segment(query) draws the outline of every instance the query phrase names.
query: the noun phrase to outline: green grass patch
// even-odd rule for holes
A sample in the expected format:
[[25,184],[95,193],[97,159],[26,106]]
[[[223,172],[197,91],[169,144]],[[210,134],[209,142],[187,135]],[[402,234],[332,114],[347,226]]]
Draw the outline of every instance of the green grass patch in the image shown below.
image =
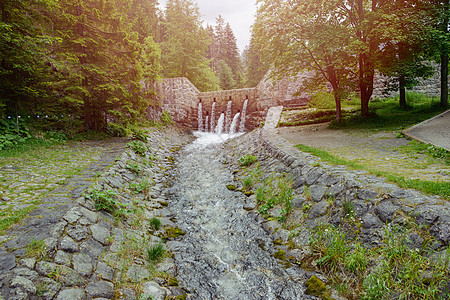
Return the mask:
[[17,210],[13,210],[11,206],[5,209],[0,211],[0,234],[2,234],[9,228],[14,224],[20,223],[28,214],[36,208],[36,205],[32,205],[25,208]]
[[444,111],[439,102],[439,98],[435,97],[430,97],[414,92],[407,92],[407,108],[404,109],[399,106],[398,96],[392,98],[374,99],[369,104],[369,108],[370,116],[366,118],[362,118],[360,114],[345,117],[341,122],[332,122],[329,128],[352,129],[366,129],[376,131],[381,129],[386,130],[399,130],[404,129],[428,119]]
[[438,195],[446,199],[450,199],[450,183],[444,182],[438,182],[415,179],[405,179],[404,176],[384,171],[381,171],[346,160],[335,156],[326,151],[300,144],[295,146],[301,151],[310,153],[333,165],[344,165],[356,170],[364,170],[374,175],[386,178],[390,182],[397,184],[400,188],[409,188],[416,189],[424,193],[429,194]]

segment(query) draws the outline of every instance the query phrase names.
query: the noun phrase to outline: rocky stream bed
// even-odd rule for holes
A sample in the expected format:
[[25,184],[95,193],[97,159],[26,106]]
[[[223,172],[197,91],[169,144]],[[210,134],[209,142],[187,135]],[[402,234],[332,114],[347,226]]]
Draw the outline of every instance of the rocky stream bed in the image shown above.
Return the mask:
[[[89,165],[83,174],[67,181],[63,187],[48,193],[40,206],[21,223],[6,231],[0,238],[0,299],[280,299],[319,299],[306,289],[310,278],[319,278],[326,284],[330,283],[326,275],[302,262],[312,257],[309,247],[310,235],[319,224],[327,223],[338,226],[344,223],[343,206],[346,201],[352,202],[361,241],[366,248],[380,247],[387,227],[409,223],[411,219],[427,227],[432,239],[431,249],[444,255],[450,236],[450,204],[438,197],[422,195],[416,191],[401,189],[378,178],[359,171],[349,171],[343,167],[326,165],[310,155],[302,153],[272,131],[259,129],[224,143],[205,146],[192,143],[193,137],[182,129],[151,130],[143,149],[137,141],[126,147],[126,140],[105,155],[105,165]],[[255,156],[263,177],[278,176],[292,179],[292,211],[283,222],[279,222],[283,209],[275,205],[262,215],[254,193],[244,188],[243,180],[256,166],[246,167],[239,163],[239,158],[251,154]],[[162,259],[149,260],[149,250],[156,245],[163,245],[165,253]],[[411,231],[410,236],[415,248],[425,242],[421,232]],[[99,199],[111,199],[113,208],[108,210],[98,204]],[[339,300],[339,294],[330,287],[327,295]],[[156,217],[161,223],[161,228],[149,226]],[[111,156],[116,158],[111,167]]]

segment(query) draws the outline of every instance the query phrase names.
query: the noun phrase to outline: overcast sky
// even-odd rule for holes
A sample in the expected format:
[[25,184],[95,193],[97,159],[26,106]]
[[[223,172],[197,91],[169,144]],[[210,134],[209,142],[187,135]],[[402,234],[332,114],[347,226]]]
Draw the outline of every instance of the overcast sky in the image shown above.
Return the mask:
[[[204,25],[208,24],[215,25],[216,21],[215,20],[220,13],[224,19],[224,20],[230,24],[237,39],[237,44],[240,51],[242,52],[246,45],[248,45],[250,40],[250,28],[253,23],[256,10],[256,0],[195,0],[198,4],[204,21]],[[165,8],[166,0],[159,0],[161,8]]]

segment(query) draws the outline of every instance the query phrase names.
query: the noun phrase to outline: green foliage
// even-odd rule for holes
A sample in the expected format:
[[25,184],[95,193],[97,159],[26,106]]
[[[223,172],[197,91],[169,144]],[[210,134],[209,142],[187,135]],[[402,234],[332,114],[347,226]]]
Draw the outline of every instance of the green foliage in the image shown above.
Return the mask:
[[211,42],[206,31],[201,25],[201,18],[198,6],[193,0],[168,0],[164,13],[163,24],[165,32],[161,44],[163,73],[165,77],[186,77],[201,91],[219,90],[217,78],[209,65],[209,61],[206,57],[206,53]]
[[116,200],[118,195],[115,191],[111,190],[92,190],[85,197],[94,201],[94,207],[98,210],[102,210],[109,213],[113,214],[115,216],[121,217],[125,215],[128,211],[127,206]]
[[150,189],[150,187],[154,185],[154,183],[153,179],[144,179],[141,183],[131,182],[129,185],[129,189],[133,191],[135,194],[144,193],[148,193]]
[[450,258],[450,247],[443,260],[434,261],[429,258],[430,253],[424,255],[430,249],[410,249],[408,246],[408,239],[405,232],[398,227],[394,227],[392,230],[386,229],[385,235],[384,246],[379,250],[383,258],[382,263],[379,268],[370,274],[364,281],[364,294],[363,299],[377,299],[381,294],[387,298],[394,295],[398,298],[403,299],[413,298],[416,299],[438,299],[440,294],[442,295],[442,289],[448,282],[449,273],[447,268]]
[[46,245],[44,241],[42,240],[36,240],[32,239],[30,243],[26,245],[26,257],[34,258],[37,260],[41,260],[46,258],[47,256]]
[[324,92],[316,92],[311,98],[310,102],[308,103],[308,107],[312,107],[322,109],[334,109],[336,105],[335,104],[334,96],[332,94]]
[[142,170],[142,169],[139,163],[132,163],[131,161],[126,164],[126,169],[127,169],[136,174],[139,174]]
[[174,124],[173,120],[172,122],[172,117],[170,115],[167,111],[163,111],[161,115],[160,120],[162,124],[162,125],[166,126],[172,124]]
[[255,162],[257,161],[257,157],[249,154],[244,156],[243,156],[239,158],[239,162],[241,166],[249,166]]
[[147,151],[148,151],[147,147],[142,141],[138,140],[135,140],[128,143],[127,144],[128,147],[132,149],[135,153],[139,155],[144,156]]
[[106,131],[108,135],[118,137],[125,137],[129,135],[129,131],[124,125],[110,122],[107,126]]
[[11,206],[5,209],[0,210],[0,233],[4,233],[4,231],[8,229],[11,225],[19,223],[26,217],[28,216],[31,211],[33,211],[36,207],[36,205],[32,205],[22,209],[13,209]]
[[159,219],[155,217],[154,217],[149,220],[149,225],[152,230],[159,230],[161,228],[162,224],[160,220],[161,219]]
[[355,216],[355,212],[354,205],[352,201],[348,199],[346,199],[342,202],[343,214],[344,212],[344,217],[348,219],[351,218],[352,218]]
[[143,142],[146,143],[150,137],[145,130],[141,130],[140,129],[136,130],[133,130],[132,138]]
[[23,120],[19,119],[17,122],[13,120],[4,119],[0,119],[0,150],[11,148],[19,145],[24,143],[31,138],[31,135],[28,128],[25,124]]
[[147,247],[147,258],[150,262],[154,263],[159,261],[163,258],[166,253],[166,249],[165,249],[163,244],[161,243],[151,245],[148,249]]

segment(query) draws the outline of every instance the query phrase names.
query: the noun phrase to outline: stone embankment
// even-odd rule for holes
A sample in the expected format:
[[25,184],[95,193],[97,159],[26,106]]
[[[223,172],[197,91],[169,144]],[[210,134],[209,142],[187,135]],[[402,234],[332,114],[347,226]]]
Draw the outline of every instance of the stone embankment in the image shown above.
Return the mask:
[[382,246],[387,233],[395,227],[408,228],[408,240],[412,249],[421,249],[425,244],[440,257],[445,257],[450,240],[450,203],[441,197],[424,195],[415,190],[400,188],[364,171],[352,171],[343,166],[332,166],[311,155],[299,151],[288,142],[273,131],[260,129],[230,142],[223,148],[223,159],[236,176],[237,190],[244,188],[242,183],[249,174],[239,164],[239,157],[251,154],[258,158],[259,169],[264,172],[264,177],[274,174],[292,179],[294,196],[292,201],[293,209],[285,225],[296,225],[296,230],[290,230],[275,220],[279,218],[282,210],[275,207],[269,211],[267,219],[262,219],[257,204],[256,195],[251,195],[243,205],[249,211],[249,215],[260,221],[263,227],[279,245],[277,249],[286,253],[285,257],[292,263],[303,264],[303,260],[311,254],[309,245],[311,234],[320,224],[330,224],[343,228],[348,227],[348,217],[344,213],[346,203],[351,203],[352,213],[353,234],[367,249]]
[[[159,216],[167,204],[167,199],[160,197],[165,179],[164,174],[172,163],[171,155],[184,143],[188,142],[192,138],[181,130],[153,131],[144,148],[125,150],[126,141],[121,142],[97,162],[90,165],[84,172],[72,179],[64,186],[48,194],[41,205],[23,223],[12,228],[3,236],[0,251],[0,299],[133,299],[141,297],[156,299],[183,297],[184,291],[178,287],[173,260],[169,257],[158,263],[153,262],[146,257],[146,251],[166,239],[170,239],[171,228],[151,229],[148,220],[154,216]],[[162,226],[171,221],[161,218]],[[102,207],[98,200],[105,200]],[[96,178],[94,185],[91,178]],[[105,209],[113,212],[108,214]],[[68,192],[61,196],[64,191]]]

